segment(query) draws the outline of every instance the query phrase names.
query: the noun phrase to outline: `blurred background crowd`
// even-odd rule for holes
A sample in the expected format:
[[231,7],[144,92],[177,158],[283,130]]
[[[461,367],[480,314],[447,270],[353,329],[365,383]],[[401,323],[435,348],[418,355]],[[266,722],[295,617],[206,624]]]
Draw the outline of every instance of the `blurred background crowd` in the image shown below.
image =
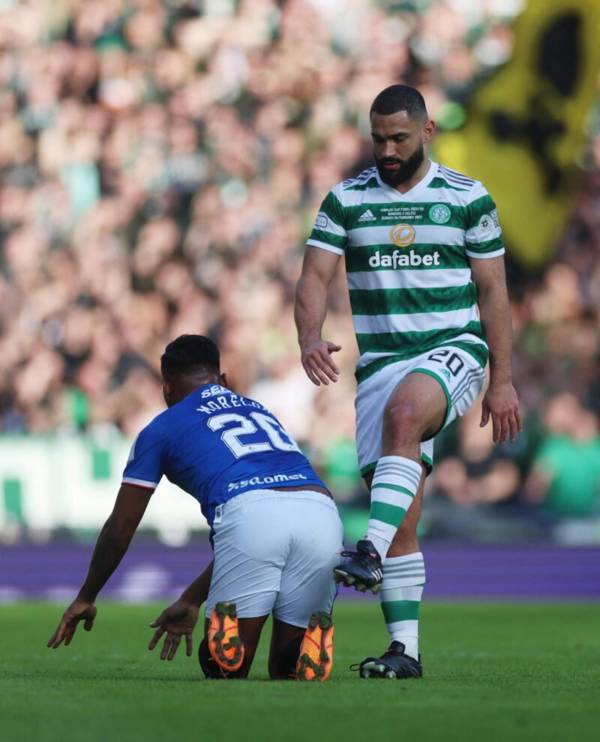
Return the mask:
[[[368,503],[355,465],[353,412],[355,346],[343,276],[334,285],[325,335],[342,344],[340,383],[317,389],[305,379],[299,360],[291,305],[306,238],[322,197],[334,183],[370,164],[367,111],[376,92],[397,80],[419,86],[441,131],[460,126],[472,87],[511,57],[514,18],[523,6],[518,0],[114,0],[1,0],[0,13],[0,431],[6,435],[78,432],[91,435],[110,427],[130,438],[163,407],[157,364],[165,343],[182,332],[206,333],[221,343],[224,367],[234,388],[268,405],[311,454],[342,502],[357,506]],[[423,527],[431,535],[485,538],[562,534],[566,540],[600,532],[600,392],[598,325],[600,317],[600,118],[591,121],[575,209],[551,265],[532,275],[508,259],[515,343],[514,378],[523,404],[525,432],[515,444],[493,447],[490,428],[480,429],[478,408],[440,438]]]

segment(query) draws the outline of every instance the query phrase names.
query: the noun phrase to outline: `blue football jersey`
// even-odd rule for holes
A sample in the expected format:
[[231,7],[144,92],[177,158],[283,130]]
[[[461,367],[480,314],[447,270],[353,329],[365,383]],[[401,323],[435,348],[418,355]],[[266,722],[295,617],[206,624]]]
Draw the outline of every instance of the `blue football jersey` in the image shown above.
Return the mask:
[[310,485],[325,486],[297,445],[286,433],[277,419],[260,403],[236,394],[223,386],[211,384],[200,387],[179,402],[158,415],[140,433],[134,443],[123,476],[123,482],[154,489],[163,475],[198,500],[208,523],[212,525],[216,507],[236,496],[250,490]]

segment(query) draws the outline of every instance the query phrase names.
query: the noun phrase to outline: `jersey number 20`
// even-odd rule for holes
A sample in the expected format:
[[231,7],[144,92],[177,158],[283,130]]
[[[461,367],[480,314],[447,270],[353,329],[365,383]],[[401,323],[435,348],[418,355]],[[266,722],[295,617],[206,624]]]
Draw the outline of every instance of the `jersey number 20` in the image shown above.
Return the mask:
[[[247,417],[234,413],[226,413],[209,418],[207,425],[211,430],[216,432],[223,429],[227,425],[231,423],[237,424],[221,433],[221,438],[236,458],[242,457],[249,454],[274,450],[301,452],[296,443],[291,440],[276,420],[260,412],[253,412]],[[245,443],[240,440],[242,437],[255,434],[259,429],[265,434],[267,439],[261,442]]]

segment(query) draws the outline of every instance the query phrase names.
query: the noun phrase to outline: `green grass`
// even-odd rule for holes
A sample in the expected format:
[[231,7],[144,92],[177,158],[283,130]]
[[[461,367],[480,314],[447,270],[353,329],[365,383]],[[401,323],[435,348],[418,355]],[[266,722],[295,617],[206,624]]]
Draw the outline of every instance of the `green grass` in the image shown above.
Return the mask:
[[47,650],[45,644],[59,618],[61,607],[45,604],[20,604],[0,608],[0,740],[10,742],[30,738],[37,742],[71,740],[121,742],[253,740],[366,741],[495,740],[598,740],[600,724],[600,605],[433,604],[425,602],[422,612],[422,648],[426,676],[420,681],[368,681],[358,679],[347,667],[368,654],[381,651],[388,641],[376,602],[338,603],[336,614],[336,651],[334,675],[326,684],[267,681],[265,636],[249,681],[223,682],[201,680],[195,657],[178,656],[173,663],[163,663],[145,648],[151,634],[146,625],[158,614],[158,605],[126,606],[101,602],[95,628],[91,635],[79,630],[71,647]]

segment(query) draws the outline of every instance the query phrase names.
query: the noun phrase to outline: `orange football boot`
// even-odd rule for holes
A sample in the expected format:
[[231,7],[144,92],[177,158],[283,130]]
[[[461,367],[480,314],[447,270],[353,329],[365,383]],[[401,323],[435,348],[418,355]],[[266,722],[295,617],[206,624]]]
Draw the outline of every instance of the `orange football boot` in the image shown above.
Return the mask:
[[224,672],[236,672],[241,666],[244,659],[244,644],[239,636],[237,615],[235,603],[220,602],[215,605],[210,617],[208,631],[208,649],[213,659]]
[[312,614],[300,647],[299,656],[296,666],[296,677],[300,680],[314,680],[325,681],[331,673],[333,662],[333,649],[334,627],[331,615],[325,612],[319,612]]

